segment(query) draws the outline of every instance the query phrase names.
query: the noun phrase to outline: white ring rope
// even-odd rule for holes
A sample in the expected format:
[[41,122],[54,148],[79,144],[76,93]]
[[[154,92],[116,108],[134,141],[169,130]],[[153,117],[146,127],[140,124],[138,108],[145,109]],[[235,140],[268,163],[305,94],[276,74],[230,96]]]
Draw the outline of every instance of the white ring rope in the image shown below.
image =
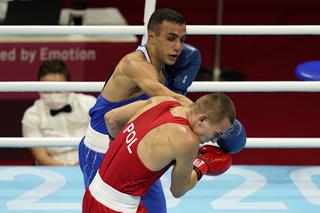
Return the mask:
[[[225,92],[320,92],[320,81],[238,81],[226,82],[196,81],[189,87],[188,92],[212,92],[216,91]],[[28,81],[23,81],[19,82],[15,81],[10,81],[8,82],[0,82],[0,92],[19,92],[58,91],[56,92],[65,91],[92,92],[100,92],[105,82],[50,82]]]
[[[320,25],[187,25],[187,33],[191,35],[320,35]],[[142,35],[146,32],[144,26],[133,25],[127,26],[120,25],[118,26],[0,26],[0,35],[68,35],[72,34],[83,35]]]
[[[191,86],[188,90],[190,92],[205,92],[214,91],[237,92],[320,92],[320,82],[254,82],[250,82],[193,82]],[[144,35],[144,26],[0,26],[0,35],[6,35],[10,34],[19,35],[63,35],[70,34],[93,35]],[[249,26],[241,25],[243,26],[188,25],[187,30],[188,34],[209,35],[302,35],[320,35],[320,25],[283,25]],[[102,90],[104,82],[0,82],[0,92],[26,92],[49,91],[78,91],[97,92]],[[320,138],[248,138],[246,148],[320,148]],[[0,147],[35,147],[44,146],[48,147],[53,146],[77,146],[81,138],[32,138],[10,137],[0,137]]]
[[[0,137],[0,147],[16,148],[31,147],[55,147],[78,146],[79,142],[80,142],[81,138],[72,137],[50,138],[34,138],[12,137]],[[320,148],[320,138],[247,138],[246,148]]]
[[46,137],[24,137],[26,138],[20,137],[0,137],[0,147],[5,147],[12,148],[17,147],[15,148],[32,147],[67,147],[65,146],[73,147],[78,146],[79,142],[80,142],[81,138],[73,137],[54,137],[50,138]]

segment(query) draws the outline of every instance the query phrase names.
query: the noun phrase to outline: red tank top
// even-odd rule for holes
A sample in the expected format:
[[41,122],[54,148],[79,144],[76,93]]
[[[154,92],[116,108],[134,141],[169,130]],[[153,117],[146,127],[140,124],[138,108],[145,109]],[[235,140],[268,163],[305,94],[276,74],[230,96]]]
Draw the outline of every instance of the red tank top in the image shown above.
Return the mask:
[[175,117],[170,112],[170,108],[181,105],[177,102],[173,101],[167,101],[153,107],[143,113],[131,122],[125,125],[125,126],[110,146],[99,169],[99,173],[104,182],[121,192],[135,196],[142,196],[148,189],[151,186],[166,172],[173,163],[171,163],[159,171],[151,171],[143,164],[137,153],[137,148],[140,141],[150,130],[162,124],[169,123],[176,123],[190,126],[189,122],[185,119],[181,117]]

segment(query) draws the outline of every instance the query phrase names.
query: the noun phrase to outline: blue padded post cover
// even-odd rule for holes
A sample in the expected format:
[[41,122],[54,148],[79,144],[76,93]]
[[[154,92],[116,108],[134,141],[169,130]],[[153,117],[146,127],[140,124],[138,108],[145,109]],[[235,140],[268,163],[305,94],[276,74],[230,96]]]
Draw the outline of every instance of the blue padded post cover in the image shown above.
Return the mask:
[[320,81],[320,60],[318,61],[310,61],[299,64],[296,68],[295,73],[296,77],[301,80],[306,81]]

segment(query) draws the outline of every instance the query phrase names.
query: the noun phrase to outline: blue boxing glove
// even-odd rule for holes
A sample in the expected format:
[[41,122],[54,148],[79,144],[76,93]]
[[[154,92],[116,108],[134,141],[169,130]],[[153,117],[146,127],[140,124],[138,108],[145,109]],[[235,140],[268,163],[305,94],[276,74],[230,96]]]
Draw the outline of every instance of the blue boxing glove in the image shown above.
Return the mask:
[[236,153],[240,151],[245,147],[246,141],[246,133],[244,128],[241,123],[237,120],[236,119],[232,126],[227,132],[220,136],[218,140],[217,139],[217,143],[222,150],[228,153],[232,154]]
[[200,51],[196,48],[190,45],[184,43],[182,51],[176,61],[174,65],[166,65],[165,70],[166,77],[168,82],[168,88],[177,93],[185,95],[187,92],[188,87],[191,85],[195,78],[200,68],[201,64],[201,56]]

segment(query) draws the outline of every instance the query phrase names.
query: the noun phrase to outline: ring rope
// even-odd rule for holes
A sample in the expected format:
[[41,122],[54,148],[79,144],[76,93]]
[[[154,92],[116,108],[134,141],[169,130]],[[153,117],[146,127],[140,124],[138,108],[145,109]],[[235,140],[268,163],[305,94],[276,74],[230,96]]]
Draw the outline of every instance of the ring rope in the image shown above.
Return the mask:
[[[191,35],[320,35],[320,25],[187,25],[187,33]],[[127,26],[119,25],[120,26],[115,25],[113,26],[0,26],[0,35],[68,35],[72,34],[85,35],[142,35],[146,32],[144,26],[136,25],[125,25]]]
[[[15,148],[38,147],[63,147],[70,146],[68,147],[78,146],[79,142],[80,142],[81,138],[73,137],[48,138],[48,137],[37,138],[9,137],[0,137],[0,147]],[[246,148],[320,148],[320,138],[247,138]]]
[[[249,25],[234,26],[200,25],[188,25],[187,30],[188,34],[201,35],[296,35],[320,35],[320,25]],[[0,26],[0,35],[6,35],[10,34],[19,35],[68,35],[72,34],[89,35],[142,35],[146,32],[144,26]],[[235,92],[250,92],[254,91],[259,92],[320,92],[320,85],[318,82],[193,82],[188,91],[193,92],[218,91]],[[101,91],[104,82],[0,82],[0,92],[25,92],[48,91],[81,91],[94,92]],[[247,138],[247,143],[246,148],[320,148],[320,138]],[[77,146],[81,138],[33,138],[11,137],[0,137],[0,147],[35,147],[44,146],[48,147],[53,146]]]
[[[238,81],[226,82],[196,81],[189,87],[188,92],[212,92],[216,91],[225,92],[320,92],[320,81]],[[92,92],[99,92],[103,88],[104,82],[50,82],[28,81],[11,81],[9,82],[0,82],[0,92],[36,92],[43,91],[41,92],[55,91],[59,92],[64,91]]]

